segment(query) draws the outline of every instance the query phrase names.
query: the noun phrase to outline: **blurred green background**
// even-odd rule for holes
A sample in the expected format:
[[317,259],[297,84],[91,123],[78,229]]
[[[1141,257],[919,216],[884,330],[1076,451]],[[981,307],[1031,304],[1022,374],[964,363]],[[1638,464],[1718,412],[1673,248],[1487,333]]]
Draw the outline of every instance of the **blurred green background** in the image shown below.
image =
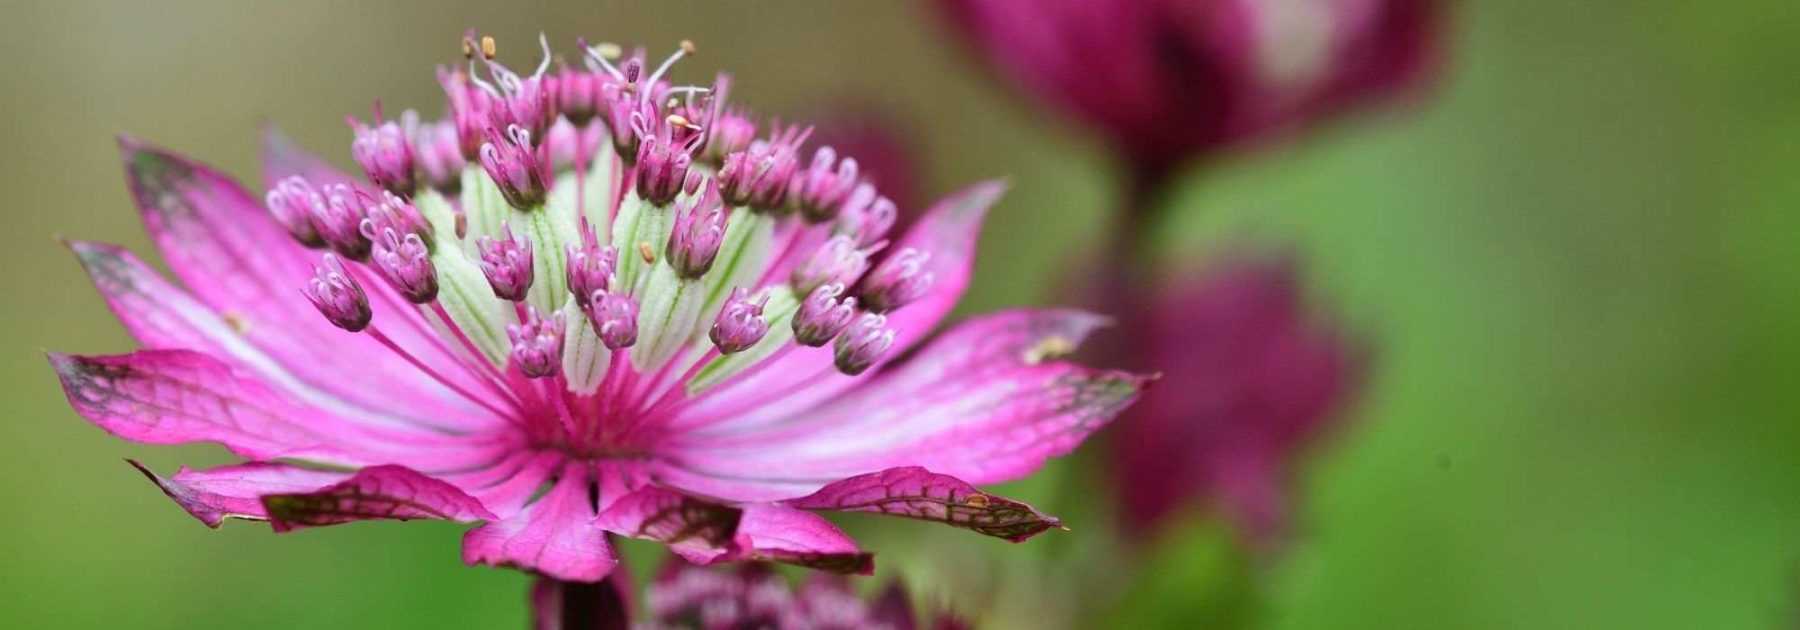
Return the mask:
[[[1267,628],[1791,628],[1800,594],[1800,220],[1799,13],[1790,0],[1607,3],[1515,0],[1460,4],[1447,71],[1434,100],[1358,119],[1183,179],[1180,215],[1159,230],[1159,256],[1200,261],[1230,234],[1299,246],[1316,296],[1376,343],[1380,360],[1354,424],[1304,469],[1298,543],[1277,558],[1241,559],[1206,520],[1153,546],[1145,577],[1133,578],[1104,541],[1106,492],[1079,457],[1009,491],[1069,517],[1075,529],[1015,547],[944,527],[851,525],[925,593],[1013,628],[1080,613],[1081,623],[1134,622],[1186,627],[1214,619]],[[0,465],[0,618],[7,627],[521,627],[526,577],[460,566],[455,525],[374,523],[274,536],[256,523],[207,530],[172,505],[119,459],[139,456],[158,469],[227,461],[219,448],[148,448],[110,438],[69,412],[41,351],[120,352],[132,347],[53,235],[119,242],[149,252],[122,180],[111,135],[127,131],[255,179],[256,128],[266,120],[347,165],[345,114],[365,112],[372,98],[436,113],[440,97],[430,67],[456,55],[456,37],[471,24],[499,36],[503,56],[527,46],[540,27],[565,47],[578,35],[665,48],[684,36],[701,44],[690,79],[727,67],[739,77],[743,101],[766,113],[813,112],[847,97],[888,108],[911,126],[932,193],[996,174],[1015,184],[989,225],[968,312],[1053,299],[1058,273],[1092,249],[1110,203],[1108,165],[1092,141],[1040,116],[981,75],[921,6],[893,3],[473,3],[13,2],[0,8],[10,27],[0,43],[0,184],[6,192],[0,372],[9,380]]]

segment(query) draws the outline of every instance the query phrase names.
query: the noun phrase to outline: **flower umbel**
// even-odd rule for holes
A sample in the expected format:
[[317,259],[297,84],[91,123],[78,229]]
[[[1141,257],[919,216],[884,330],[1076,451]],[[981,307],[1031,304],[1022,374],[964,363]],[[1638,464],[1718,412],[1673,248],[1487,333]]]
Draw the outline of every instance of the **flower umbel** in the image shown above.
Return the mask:
[[1252,542],[1277,542],[1286,525],[1286,482],[1295,454],[1327,434],[1355,394],[1367,359],[1363,350],[1327,323],[1311,321],[1302,300],[1295,261],[1235,254],[1193,281],[1162,286],[1133,326],[1147,339],[1144,367],[1160,371],[1169,386],[1156,388],[1122,418],[1113,439],[1124,520],[1137,533],[1154,532],[1185,505],[1212,503]]
[[[1019,310],[972,318],[920,346],[968,286],[980,222],[1004,187],[981,183],[936,203],[904,234],[887,234],[894,210],[843,161],[822,160],[802,175],[796,155],[807,128],[783,127],[756,141],[747,113],[721,110],[726,79],[695,87],[676,83],[672,66],[692,45],[655,68],[585,45],[588,68],[519,75],[500,63],[493,40],[470,38],[467,67],[439,71],[448,97],[448,117],[407,134],[385,122],[358,133],[370,180],[348,176],[271,135],[265,199],[209,167],[129,138],[121,141],[128,182],[151,234],[183,289],[118,247],[78,242],[70,245],[126,328],[148,349],[114,356],[50,355],[73,409],[105,430],[139,443],[221,443],[247,463],[149,477],[183,508],[210,526],[229,518],[267,520],[278,531],[372,519],[437,519],[478,523],[462,540],[466,563],[524,568],[563,582],[598,582],[617,564],[608,535],[658,540],[691,562],[761,559],[866,574],[873,560],[819,511],[866,511],[940,522],[1016,541],[1060,525],[1055,518],[973,486],[1020,478],[1076,446],[1138,396],[1146,378],[1053,360],[1042,349],[1072,347],[1104,320],[1068,310]],[[864,280],[867,250],[891,240],[898,253]],[[558,148],[571,158],[548,160],[547,130],[563,127]],[[402,165],[398,155],[433,156]]]
[[1102,133],[1136,169],[1160,173],[1207,153],[1279,135],[1289,128],[1329,118],[1355,106],[1395,94],[1422,82],[1435,62],[1439,17],[1451,3],[1440,0],[1125,0],[1114,2],[1079,0],[939,0],[952,24],[999,70],[1032,95]]

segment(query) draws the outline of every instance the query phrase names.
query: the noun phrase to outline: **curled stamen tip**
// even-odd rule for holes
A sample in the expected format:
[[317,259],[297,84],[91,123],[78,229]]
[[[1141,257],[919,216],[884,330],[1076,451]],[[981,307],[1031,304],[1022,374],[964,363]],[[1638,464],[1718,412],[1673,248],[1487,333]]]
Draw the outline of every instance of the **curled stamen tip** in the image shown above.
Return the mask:
[[751,348],[767,334],[769,326],[763,316],[763,309],[769,298],[765,291],[752,296],[746,288],[734,288],[728,300],[719,313],[708,336],[721,354],[733,354]]
[[621,294],[604,291],[595,291],[588,300],[587,314],[595,331],[602,341],[609,349],[616,350],[634,345],[637,334],[637,304],[630,298]]
[[896,334],[894,330],[886,327],[886,318],[878,314],[865,314],[837,337],[834,358],[835,365],[841,373],[852,376],[865,372],[881,358],[893,344]]
[[321,264],[314,267],[314,276],[302,288],[303,294],[332,324],[349,332],[359,332],[366,328],[372,319],[372,313],[366,295],[358,283],[345,270],[335,255],[326,253]]
[[497,55],[497,45],[495,39],[491,36],[482,36],[480,43],[480,50],[484,58],[490,60],[494,59]]
[[511,358],[527,378],[541,378],[555,375],[560,367],[563,341],[564,320],[560,310],[547,317],[531,307],[521,323],[507,326],[506,331],[509,340],[512,345]]
[[851,324],[856,315],[856,299],[852,297],[837,299],[845,290],[844,284],[834,283],[823,285],[812,291],[800,306],[792,321],[795,342],[803,346],[820,347],[830,342]]

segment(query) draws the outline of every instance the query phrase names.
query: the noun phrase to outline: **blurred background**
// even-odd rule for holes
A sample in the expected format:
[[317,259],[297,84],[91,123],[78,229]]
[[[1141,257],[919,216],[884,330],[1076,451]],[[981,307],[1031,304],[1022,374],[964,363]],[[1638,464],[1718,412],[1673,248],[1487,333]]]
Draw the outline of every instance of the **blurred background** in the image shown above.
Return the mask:
[[[1800,12],[1785,1],[1600,3],[1518,0],[1457,4],[1441,76],[1427,99],[1336,122],[1295,142],[1180,172],[1172,193],[1177,210],[1153,230],[1155,256],[1198,261],[1244,235],[1298,252],[1310,301],[1327,307],[1371,346],[1377,359],[1348,421],[1301,466],[1291,543],[1277,553],[1249,554],[1204,510],[1122,559],[1092,453],[1079,454],[1003,491],[1065,517],[1073,528],[1016,546],[948,528],[844,519],[919,594],[1000,627],[1127,624],[1275,628],[1773,628],[1800,622],[1800,278],[1800,105]],[[519,50],[542,29],[562,48],[580,35],[663,50],[685,37],[702,53],[682,69],[690,81],[727,68],[740,80],[733,99],[767,115],[818,115],[850,103],[886,112],[903,126],[932,196],[981,178],[1006,175],[1014,186],[989,223],[966,313],[1059,300],[1064,274],[1097,247],[1113,202],[1112,164],[1095,139],[1043,114],[991,79],[926,6],[899,3],[477,2],[10,2],[0,51],[0,189],[5,191],[0,357],[9,417],[0,424],[0,495],[11,508],[0,522],[0,616],[10,627],[519,627],[524,619],[526,576],[460,565],[457,525],[369,523],[273,537],[261,524],[234,523],[214,532],[191,520],[120,460],[139,457],[158,470],[228,462],[222,449],[140,447],[107,436],[69,411],[42,351],[121,352],[133,347],[54,235],[115,242],[150,253],[122,180],[112,136],[127,131],[256,181],[256,131],[266,121],[349,167],[344,113],[365,113],[372,99],[435,114],[442,98],[430,68],[455,57],[461,31],[473,25]],[[658,558],[649,547],[626,546],[640,575]]]

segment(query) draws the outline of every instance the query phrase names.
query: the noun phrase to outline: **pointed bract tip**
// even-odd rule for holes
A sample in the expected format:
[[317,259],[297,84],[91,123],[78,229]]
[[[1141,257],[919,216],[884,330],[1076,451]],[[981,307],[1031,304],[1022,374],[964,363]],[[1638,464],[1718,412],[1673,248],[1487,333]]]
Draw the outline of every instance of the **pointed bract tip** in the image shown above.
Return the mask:
[[89,259],[97,254],[123,255],[126,251],[123,247],[105,243],[75,239],[59,236],[58,238],[62,245],[74,253],[85,266]]
[[162,485],[162,478],[140,461],[133,458],[126,457],[122,459],[151,481],[160,486]]
[[75,365],[76,361],[72,355],[66,353],[51,351],[45,351],[46,358],[54,370],[60,374],[65,372],[69,366]]

